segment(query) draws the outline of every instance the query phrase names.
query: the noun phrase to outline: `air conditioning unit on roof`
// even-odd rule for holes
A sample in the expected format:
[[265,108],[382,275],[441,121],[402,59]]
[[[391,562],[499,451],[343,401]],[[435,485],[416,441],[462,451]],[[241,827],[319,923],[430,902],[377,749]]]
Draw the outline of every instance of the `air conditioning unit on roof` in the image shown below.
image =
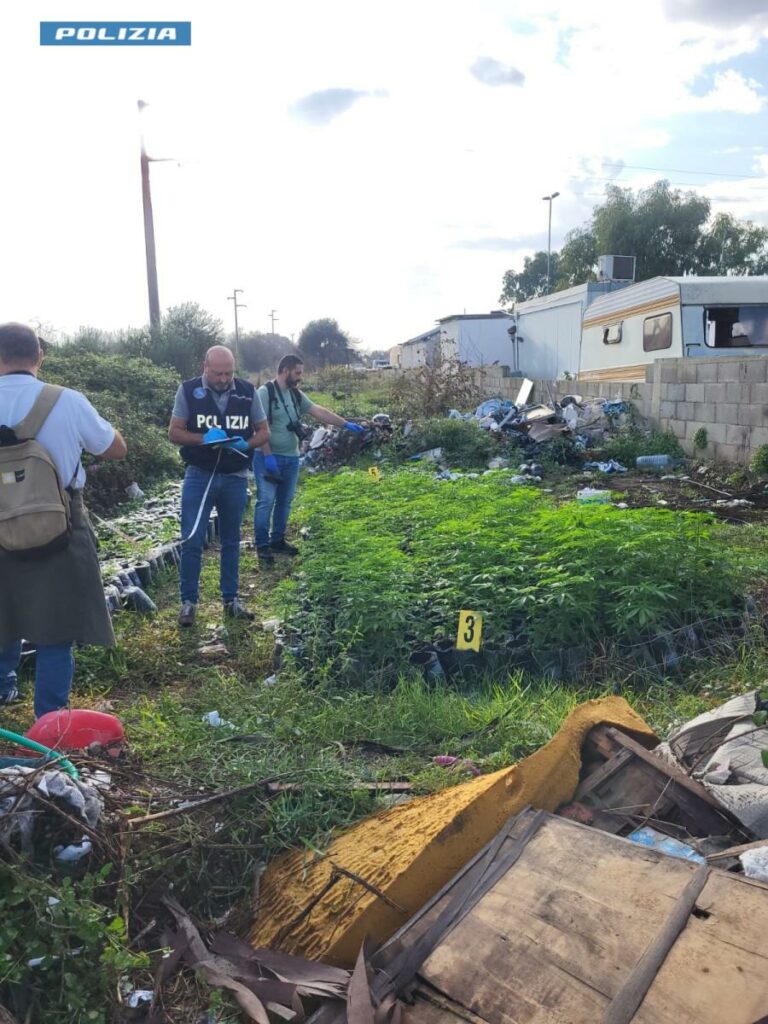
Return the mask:
[[598,265],[598,280],[602,281],[607,280],[611,281],[632,282],[635,278],[635,256],[609,255],[599,256]]

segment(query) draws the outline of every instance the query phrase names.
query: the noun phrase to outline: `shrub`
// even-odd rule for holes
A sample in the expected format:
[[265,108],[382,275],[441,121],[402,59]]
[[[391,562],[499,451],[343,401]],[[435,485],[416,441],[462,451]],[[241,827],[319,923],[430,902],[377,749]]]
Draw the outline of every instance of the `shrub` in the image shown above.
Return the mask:
[[98,462],[87,455],[82,458],[88,472],[86,496],[89,505],[98,511],[111,511],[118,502],[125,499],[124,488],[135,479],[143,489],[179,472],[178,450],[167,439],[167,427],[179,378],[174,371],[159,367],[147,359],[101,353],[66,347],[60,350],[52,350],[46,357],[41,375],[46,381],[77,389],[86,395],[100,414],[110,421],[126,438],[128,454],[125,460]]
[[404,453],[409,456],[419,452],[439,447],[443,449],[445,461],[451,466],[460,468],[483,467],[498,447],[489,431],[482,430],[475,421],[460,420],[444,417],[430,419],[417,423],[407,438]]
[[750,463],[750,467],[753,472],[762,475],[768,474],[768,445],[761,445],[755,450]]
[[414,417],[431,417],[446,413],[453,407],[462,411],[474,409],[482,398],[482,393],[472,369],[464,363],[444,358],[438,350],[430,364],[405,372],[396,379],[392,386],[392,406],[405,416]]
[[606,441],[601,447],[601,451],[604,457],[615,459],[627,467],[631,467],[638,456],[661,454],[668,454],[677,458],[684,458],[684,453],[676,437],[670,431],[660,431],[644,432],[632,430],[620,433]]
[[698,428],[693,437],[693,445],[694,451],[705,450],[708,444],[708,433],[705,427]]

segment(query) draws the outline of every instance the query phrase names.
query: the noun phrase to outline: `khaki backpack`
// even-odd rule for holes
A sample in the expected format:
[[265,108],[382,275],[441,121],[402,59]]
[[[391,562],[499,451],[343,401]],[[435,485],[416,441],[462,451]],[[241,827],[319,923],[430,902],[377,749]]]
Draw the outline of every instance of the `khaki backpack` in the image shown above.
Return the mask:
[[57,401],[63,389],[54,385],[45,384],[28,415],[10,430],[17,440],[0,445],[0,550],[17,559],[41,558],[67,547],[71,534],[71,525],[69,496],[62,486],[55,464],[46,449],[35,439]]

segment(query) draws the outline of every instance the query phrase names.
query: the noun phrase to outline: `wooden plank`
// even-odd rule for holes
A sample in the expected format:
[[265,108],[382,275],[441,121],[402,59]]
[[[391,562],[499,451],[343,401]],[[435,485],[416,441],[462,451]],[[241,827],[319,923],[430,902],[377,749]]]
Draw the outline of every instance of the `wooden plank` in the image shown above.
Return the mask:
[[768,887],[747,883],[738,875],[712,869],[708,881],[696,904],[707,917],[694,915],[670,952],[634,1018],[634,1024],[673,1024],[688,1020],[704,1024],[753,1024],[765,1015],[768,1002]]
[[671,913],[652,942],[646,949],[619,992],[614,996],[606,1011],[604,1019],[605,1024],[630,1024],[653,982],[658,971],[683,930],[706,883],[710,869],[701,865],[691,878],[680,896]]
[[[514,818],[489,846],[485,857],[478,863],[483,867],[473,887],[467,891],[458,887],[438,917],[419,937],[414,944],[397,955],[388,966],[386,973],[374,982],[375,995],[380,999],[391,993],[398,993],[410,982],[424,961],[438,943],[447,941],[447,936],[473,907],[489,888],[512,867],[523,853],[528,843],[543,823],[552,816],[540,810]],[[498,856],[503,847],[503,856]]]
[[515,867],[505,875],[425,962],[420,973],[429,983],[489,1021],[505,1024],[519,1020],[532,1024],[566,1019],[559,1015],[567,1006],[570,1024],[594,1024],[658,930],[693,872],[691,866],[597,831],[553,817],[529,843]]
[[707,862],[714,863],[726,859],[733,858],[737,858],[743,853],[766,846],[768,846],[768,839],[759,839],[752,842],[745,843],[730,847],[727,849],[707,856]]

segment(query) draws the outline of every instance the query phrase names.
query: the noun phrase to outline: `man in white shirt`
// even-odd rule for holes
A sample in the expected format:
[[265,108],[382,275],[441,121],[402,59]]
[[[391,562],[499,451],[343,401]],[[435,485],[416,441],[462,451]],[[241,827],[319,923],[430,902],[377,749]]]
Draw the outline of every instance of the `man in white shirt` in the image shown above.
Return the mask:
[[[35,561],[21,561],[0,550],[0,705],[18,701],[17,674],[23,638],[36,648],[35,717],[67,705],[74,672],[73,643],[112,646],[114,637],[105,603],[95,539],[81,501],[86,474],[80,461],[83,450],[109,460],[124,458],[127,449],[121,434],[100,416],[82,393],[64,388],[35,438],[50,453],[62,485],[70,496],[72,531],[67,547]],[[29,414],[45,385],[37,378],[44,358],[37,336],[29,327],[18,323],[0,324],[0,431],[4,437]]]

